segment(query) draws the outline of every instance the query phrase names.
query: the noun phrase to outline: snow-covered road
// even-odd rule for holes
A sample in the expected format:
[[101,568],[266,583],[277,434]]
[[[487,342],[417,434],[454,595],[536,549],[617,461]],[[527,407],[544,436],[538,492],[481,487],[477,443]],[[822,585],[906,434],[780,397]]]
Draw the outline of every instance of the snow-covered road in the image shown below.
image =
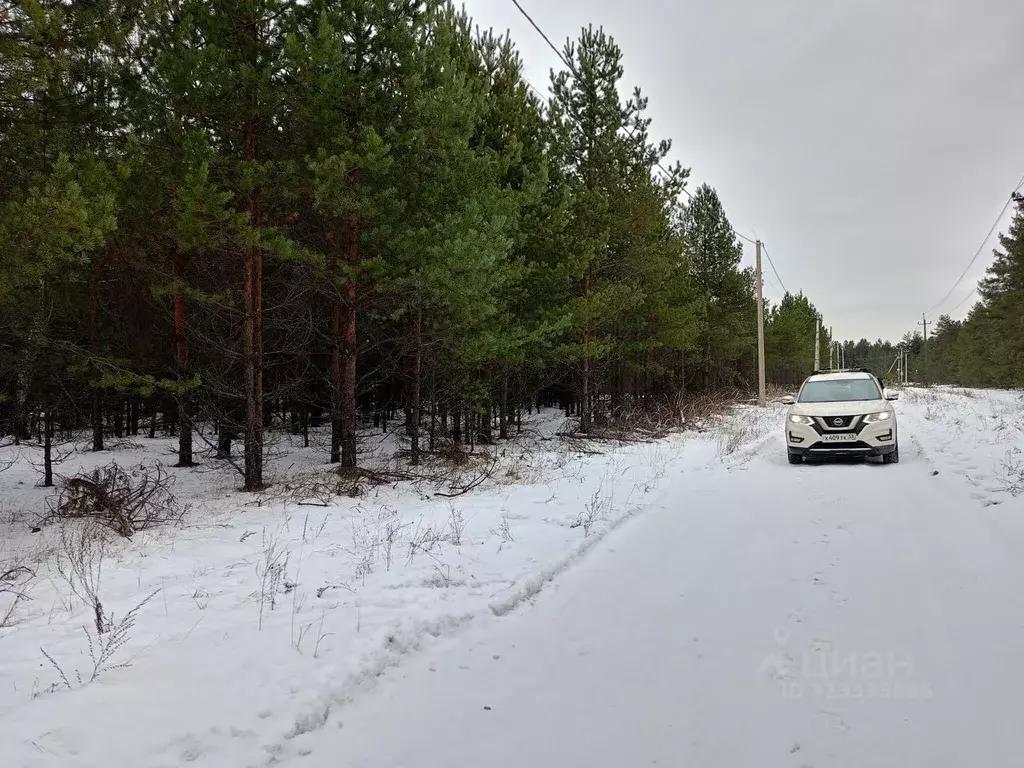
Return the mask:
[[905,410],[901,465],[828,465],[788,467],[781,444],[767,444],[751,461],[694,486],[692,476],[675,484],[651,510],[613,533],[533,601],[510,615],[477,624],[390,672],[322,729],[302,736],[300,765],[321,768],[493,768],[526,766],[664,766],[813,768],[1011,765],[1022,753],[1017,702],[1024,691],[1024,527],[963,478],[976,468],[950,454],[953,440],[921,448],[928,426],[923,403]]

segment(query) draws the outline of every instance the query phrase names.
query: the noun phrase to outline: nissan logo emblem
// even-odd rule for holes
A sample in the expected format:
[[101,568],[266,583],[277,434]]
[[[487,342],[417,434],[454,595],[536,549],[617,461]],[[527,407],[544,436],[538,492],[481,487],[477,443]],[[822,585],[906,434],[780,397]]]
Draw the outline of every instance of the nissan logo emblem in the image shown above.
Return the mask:
[[834,426],[842,426],[844,422],[844,419],[840,417],[835,417],[832,422]]

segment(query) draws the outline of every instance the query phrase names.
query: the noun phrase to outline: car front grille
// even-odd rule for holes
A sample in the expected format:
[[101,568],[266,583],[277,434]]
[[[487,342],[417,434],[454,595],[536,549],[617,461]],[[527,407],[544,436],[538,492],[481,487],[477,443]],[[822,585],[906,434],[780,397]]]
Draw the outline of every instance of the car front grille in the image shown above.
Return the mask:
[[827,432],[858,431],[859,423],[863,417],[859,415],[851,415],[847,416],[814,417],[816,428],[819,433]]

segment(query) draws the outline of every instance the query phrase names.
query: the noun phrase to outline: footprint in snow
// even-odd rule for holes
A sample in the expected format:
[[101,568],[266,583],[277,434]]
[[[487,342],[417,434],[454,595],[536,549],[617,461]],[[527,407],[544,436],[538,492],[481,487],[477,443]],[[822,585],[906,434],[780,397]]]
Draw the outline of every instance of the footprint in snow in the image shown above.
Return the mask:
[[849,724],[837,713],[826,710],[820,710],[815,719],[817,724],[825,729],[845,733],[849,730]]

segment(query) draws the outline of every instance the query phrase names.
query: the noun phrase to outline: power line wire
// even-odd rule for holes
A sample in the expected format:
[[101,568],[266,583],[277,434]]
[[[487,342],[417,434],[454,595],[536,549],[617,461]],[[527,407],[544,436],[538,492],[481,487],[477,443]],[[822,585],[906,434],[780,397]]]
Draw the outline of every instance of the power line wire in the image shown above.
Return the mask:
[[778,292],[784,295],[785,293],[784,289],[779,288],[779,287],[769,276],[764,276],[764,281],[766,285],[770,286],[773,290]]
[[776,278],[777,278],[785,293],[789,293],[785,286],[767,250],[766,246],[762,242],[762,251],[766,257]]
[[948,300],[980,256],[991,238],[1009,207],[1014,201],[1015,195],[1024,185],[1024,175],[1014,190],[1009,196],[1006,202],[976,252],[956,281],[943,298],[928,311],[933,312]]
[[966,296],[945,314],[950,314],[960,308],[964,304],[973,296],[978,292],[978,286],[975,286]]
[[519,0],[511,0],[519,11],[527,20],[548,45],[570,70],[573,69],[557,47],[552,42],[537,23],[533,19],[530,15],[520,3]]
[[[579,82],[584,82],[584,80],[572,62],[555,45],[539,25],[525,9],[518,0],[512,0],[513,4],[553,51],[562,63],[573,75]],[[655,161],[655,165],[667,176],[671,176],[670,172],[659,161]],[[631,139],[635,139],[635,132],[623,124],[622,128]],[[692,201],[692,194],[684,186],[682,190]]]

